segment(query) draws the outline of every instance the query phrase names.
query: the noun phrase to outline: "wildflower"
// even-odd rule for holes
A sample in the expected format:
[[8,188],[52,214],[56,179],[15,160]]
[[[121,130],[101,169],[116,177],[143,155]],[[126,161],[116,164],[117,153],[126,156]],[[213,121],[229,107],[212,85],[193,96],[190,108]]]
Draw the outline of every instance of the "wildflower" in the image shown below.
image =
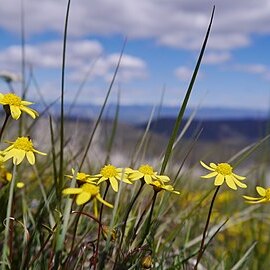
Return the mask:
[[3,161],[7,161],[8,159],[13,158],[13,164],[17,164],[16,165],[20,164],[23,160],[25,156],[30,164],[33,165],[35,162],[35,157],[34,153],[40,154],[42,155],[46,155],[46,153],[41,152],[35,149],[34,148],[31,139],[28,137],[18,137],[15,142],[8,142],[12,144],[4,150],[3,149],[2,153],[4,156]]
[[145,269],[150,269],[152,267],[153,261],[152,256],[150,255],[146,255],[148,256],[143,257],[141,263],[142,268]]
[[252,203],[259,203],[270,202],[270,188],[266,188],[266,189],[262,187],[258,186],[256,187],[257,193],[262,197],[257,197],[243,196],[247,201],[245,202]]
[[234,173],[233,172],[233,168],[230,164],[226,163],[218,163],[217,165],[214,163],[210,163],[210,167],[204,163],[205,162],[200,161],[201,165],[212,172],[206,175],[200,177],[205,178],[210,178],[215,177],[215,181],[214,184],[215,186],[219,186],[223,184],[223,183],[225,179],[226,184],[232,189],[236,190],[238,186],[242,188],[246,188],[248,186],[238,180],[242,180],[246,179],[246,177],[240,176]]
[[102,234],[105,240],[107,240],[109,237],[111,241],[115,241],[117,237],[117,233],[116,230],[105,225],[103,225],[102,228]]
[[22,111],[26,112],[28,114],[33,118],[35,119],[38,115],[38,112],[33,109],[26,107],[34,103],[27,101],[23,100],[18,96],[12,93],[10,93],[4,94],[0,93],[0,104],[2,104],[6,112],[7,113],[12,116],[12,118],[16,120],[19,119],[20,116]]
[[86,183],[81,186],[82,187],[76,188],[67,188],[62,191],[63,194],[68,195],[73,195],[71,194],[77,195],[76,197],[76,201],[77,205],[81,205],[84,204],[93,199],[96,199],[105,205],[111,208],[114,206],[102,199],[102,198],[100,194],[100,190],[99,186],[93,184],[87,183]]
[[156,192],[161,192],[159,191],[165,190],[176,194],[180,194],[180,192],[175,190],[174,191],[174,187],[170,185],[165,185],[161,183],[159,182],[161,181],[156,180],[154,182],[153,180],[150,184]]
[[161,183],[168,182],[170,181],[169,177],[164,175],[158,175],[157,172],[154,171],[153,167],[147,164],[143,164],[145,165],[141,165],[137,171],[135,171],[129,175],[129,179],[133,181],[135,180],[142,179],[148,184],[149,184],[153,183],[151,182],[157,180],[161,181]]
[[99,174],[94,175],[94,176],[89,178],[89,180],[93,180],[97,179],[98,180],[97,184],[99,184],[104,181],[108,180],[110,183],[114,191],[117,192],[118,190],[118,181],[122,181],[121,180],[126,183],[132,184],[133,183],[128,180],[125,170],[121,168],[116,168],[115,166],[108,164],[110,165],[106,165],[101,169]]
[[[93,183],[97,182],[95,180],[99,178],[89,178],[92,176],[83,172],[77,172],[76,176],[76,180],[83,182]],[[72,167],[72,175],[65,175],[68,177],[72,179],[75,173],[75,171]]]

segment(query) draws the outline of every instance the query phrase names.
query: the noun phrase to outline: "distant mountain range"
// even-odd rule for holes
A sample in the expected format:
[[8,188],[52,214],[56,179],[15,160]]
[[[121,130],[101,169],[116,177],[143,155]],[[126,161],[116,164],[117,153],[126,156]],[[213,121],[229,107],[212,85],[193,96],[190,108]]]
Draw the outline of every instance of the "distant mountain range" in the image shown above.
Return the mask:
[[[183,137],[188,139],[193,138],[201,131],[200,135],[199,140],[208,141],[219,141],[234,142],[234,143],[246,141],[251,142],[259,139],[270,133],[270,124],[269,120],[263,119],[197,119],[192,120],[185,133]],[[175,123],[175,118],[161,118],[151,122],[150,131],[166,136],[170,136]],[[181,132],[187,123],[187,120],[184,119],[181,124],[179,131],[179,133]],[[147,123],[137,126],[140,128],[145,129]]]
[[[267,119],[268,112],[261,110],[244,109],[222,108],[208,108],[200,108],[196,110],[195,119],[220,119]],[[119,113],[119,121],[131,124],[137,124],[147,122],[153,110],[153,106],[149,105],[121,105]],[[77,104],[71,108],[70,105],[66,105],[65,111],[67,116],[74,118],[89,118],[93,119],[97,118],[101,108],[101,106],[90,104]],[[162,118],[174,118],[177,116],[179,109],[178,107],[164,106],[160,109],[156,107],[154,111],[153,119]],[[103,119],[114,119],[116,109],[116,105],[110,103],[105,109],[103,116]],[[60,114],[60,104],[54,104],[50,109],[50,113],[56,115]],[[187,108],[184,118],[188,118],[195,110],[192,108]],[[38,108],[39,112],[45,108]]]

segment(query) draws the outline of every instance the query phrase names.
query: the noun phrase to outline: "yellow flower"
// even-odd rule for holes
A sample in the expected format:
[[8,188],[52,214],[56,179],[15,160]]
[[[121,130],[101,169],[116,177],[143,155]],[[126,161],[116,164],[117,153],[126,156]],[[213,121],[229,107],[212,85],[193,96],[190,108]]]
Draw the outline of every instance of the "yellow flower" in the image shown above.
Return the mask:
[[150,184],[156,192],[161,192],[159,191],[165,190],[176,194],[180,194],[180,192],[175,190],[174,191],[174,187],[170,185],[165,185],[161,183],[159,182],[161,181],[156,180],[154,182],[153,180]]
[[253,204],[255,203],[259,203],[270,202],[270,188],[266,188],[266,189],[262,187],[258,186],[256,187],[257,193],[262,197],[258,197],[242,196],[247,200],[246,202]]
[[[96,184],[96,180],[99,178],[89,178],[92,176],[89,174],[87,174],[83,172],[77,172],[76,176],[76,180],[83,182],[86,182]],[[74,175],[75,171],[72,167],[72,175],[65,175],[68,177],[72,179]]]
[[97,184],[99,184],[104,181],[108,180],[110,183],[114,191],[117,192],[118,190],[118,181],[122,181],[121,180],[126,183],[132,184],[133,183],[129,181],[127,177],[127,173],[126,173],[125,169],[120,168],[116,168],[115,166],[108,164],[110,165],[106,165],[101,169],[99,174],[94,175],[88,179],[91,180],[98,180]]
[[25,157],[25,155],[28,161],[32,166],[35,162],[35,157],[34,153],[40,154],[42,155],[46,155],[46,153],[41,152],[35,149],[34,148],[31,139],[28,137],[18,137],[15,142],[8,142],[12,144],[4,150],[3,149],[2,153],[4,156],[3,161],[7,161],[8,159],[13,158],[13,164],[17,165],[21,163]]
[[146,255],[148,256],[143,257],[141,261],[141,265],[143,269],[150,269],[152,267],[153,261],[152,256],[150,255]]
[[22,111],[26,112],[28,114],[33,118],[35,119],[38,115],[38,112],[33,109],[26,107],[34,103],[27,101],[23,100],[18,96],[12,93],[10,93],[4,94],[0,93],[0,104],[2,104],[5,110],[8,114],[12,116],[12,118],[16,120],[19,119],[20,116]]
[[100,194],[100,190],[99,186],[93,184],[87,183],[86,183],[81,186],[82,187],[76,188],[67,188],[62,191],[63,194],[68,195],[77,195],[76,197],[76,201],[77,205],[81,205],[84,204],[93,199],[96,199],[105,205],[111,208],[114,206],[102,199],[102,198]]
[[226,163],[218,163],[217,165],[214,163],[210,163],[210,167],[204,163],[205,162],[200,161],[201,165],[212,172],[206,175],[200,177],[205,178],[210,178],[215,177],[215,180],[214,184],[215,186],[219,186],[223,184],[225,179],[226,184],[232,189],[236,190],[238,186],[242,188],[246,188],[248,186],[238,180],[242,180],[246,179],[246,177],[240,176],[234,173],[233,172],[233,168],[230,164]]
[[158,175],[157,172],[154,171],[153,167],[147,164],[143,164],[145,165],[141,165],[138,170],[133,172],[129,175],[129,179],[133,181],[135,180],[142,179],[148,184],[151,184],[153,181],[158,180],[162,183],[171,181],[169,180],[171,179],[167,176],[163,175]]

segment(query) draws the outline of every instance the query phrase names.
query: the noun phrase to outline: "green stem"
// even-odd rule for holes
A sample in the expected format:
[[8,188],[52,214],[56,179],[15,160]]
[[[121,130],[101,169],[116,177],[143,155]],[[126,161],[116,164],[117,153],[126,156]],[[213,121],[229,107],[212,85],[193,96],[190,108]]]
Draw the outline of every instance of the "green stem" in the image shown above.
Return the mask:
[[10,185],[9,196],[7,208],[6,219],[6,223],[4,235],[4,241],[2,253],[2,262],[1,269],[4,270],[6,269],[6,265],[8,265],[10,269],[10,263],[8,259],[9,248],[8,246],[10,221],[11,217],[12,206],[13,202],[13,198],[16,180],[16,163],[13,168],[12,179]]
[[156,191],[154,191],[154,194],[152,198],[152,202],[150,211],[149,216],[147,222],[146,228],[143,235],[141,240],[138,246],[139,247],[141,247],[150,230],[152,218],[154,207],[156,200],[158,192]]
[[204,252],[205,251],[204,244],[209,224],[212,211],[215,199],[220,188],[218,185],[213,196],[208,213],[208,214],[205,226],[203,233],[203,236],[201,242],[200,248],[198,254],[196,263],[194,267],[194,270],[196,270]]
[[114,270],[117,263],[120,253],[123,241],[125,233],[126,226],[129,215],[132,209],[134,204],[139,196],[143,187],[145,183],[142,179],[141,181],[141,184],[139,189],[133,198],[127,210],[125,215],[124,220],[122,227],[121,234],[121,238],[118,249],[116,256],[115,264],[114,265]]
[[[102,217],[104,206],[102,203],[101,205],[99,218],[98,233],[96,247],[95,253],[94,256],[94,270],[96,270],[98,257],[99,249],[99,245],[101,232],[102,226]],[[107,185],[103,196],[103,200],[105,200],[110,184],[108,180],[107,183]]]

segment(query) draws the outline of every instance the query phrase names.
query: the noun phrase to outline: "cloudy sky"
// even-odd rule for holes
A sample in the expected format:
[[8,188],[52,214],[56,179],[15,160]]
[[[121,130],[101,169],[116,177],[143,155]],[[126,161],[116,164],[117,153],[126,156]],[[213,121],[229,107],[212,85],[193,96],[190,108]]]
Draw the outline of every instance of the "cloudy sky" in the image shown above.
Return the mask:
[[[217,5],[211,34],[203,62],[190,101],[190,106],[228,107],[266,109],[270,106],[270,0],[218,0],[214,1],[204,0],[72,0],[71,7],[68,34],[67,52],[66,101],[72,101],[76,96],[79,102],[102,103],[118,59],[125,37],[127,42],[120,70],[109,102],[115,102],[118,90],[121,90],[121,104],[155,104],[159,102],[164,90],[164,103],[168,105],[176,105],[180,103],[187,88],[209,21],[213,4]],[[62,41],[67,0],[2,0],[0,12],[0,74],[6,71],[21,74],[22,51],[21,47],[22,31],[22,21],[21,10],[24,10],[25,51],[26,63],[25,78],[29,85],[28,99],[39,99],[37,88],[46,99],[52,101],[59,97],[61,81]],[[1,92],[8,92],[7,86],[3,80],[0,82]],[[15,83],[14,87],[19,94],[21,90],[20,83]],[[78,90],[82,85],[84,83],[78,97]]]

